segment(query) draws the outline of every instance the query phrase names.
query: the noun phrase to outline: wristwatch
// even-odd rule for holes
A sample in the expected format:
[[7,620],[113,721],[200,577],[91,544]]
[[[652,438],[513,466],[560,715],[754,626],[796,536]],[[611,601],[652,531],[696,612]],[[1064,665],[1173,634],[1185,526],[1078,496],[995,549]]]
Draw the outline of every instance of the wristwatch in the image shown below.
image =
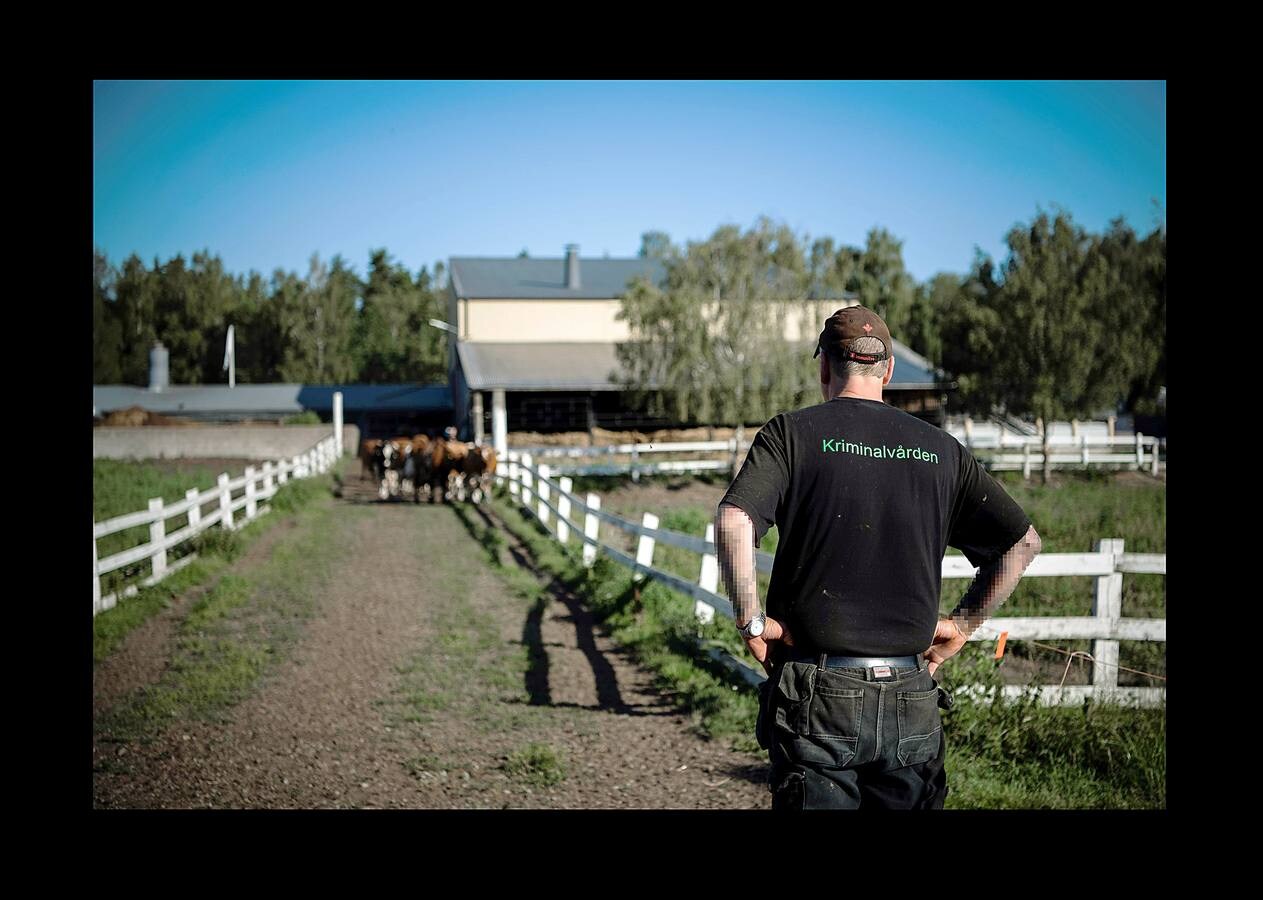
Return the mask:
[[746,626],[738,628],[740,635],[746,640],[758,637],[764,632],[766,624],[766,614],[761,611],[749,621]]

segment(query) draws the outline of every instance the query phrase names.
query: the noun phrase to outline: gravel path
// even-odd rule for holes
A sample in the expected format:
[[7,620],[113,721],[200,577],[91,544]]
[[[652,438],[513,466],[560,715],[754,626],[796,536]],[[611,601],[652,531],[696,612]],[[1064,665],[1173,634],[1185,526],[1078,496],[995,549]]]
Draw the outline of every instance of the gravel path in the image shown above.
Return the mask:
[[[518,596],[487,564],[486,553],[453,510],[441,505],[377,502],[350,465],[327,553],[337,562],[294,646],[259,682],[252,694],[214,721],[176,721],[141,740],[121,741],[99,729],[94,740],[94,800],[97,807],[196,808],[769,808],[765,760],[697,738],[642,671],[604,636],[580,603],[556,585],[543,605]],[[93,698],[116,698],[164,670],[150,661],[147,668],[98,665]],[[544,750],[554,782],[513,766],[527,750]],[[136,640],[133,655],[143,646],[160,656],[172,642]],[[300,528],[277,532],[276,541],[298,540]],[[132,673],[123,687],[109,684],[123,670]],[[177,626],[154,624],[155,633]]]

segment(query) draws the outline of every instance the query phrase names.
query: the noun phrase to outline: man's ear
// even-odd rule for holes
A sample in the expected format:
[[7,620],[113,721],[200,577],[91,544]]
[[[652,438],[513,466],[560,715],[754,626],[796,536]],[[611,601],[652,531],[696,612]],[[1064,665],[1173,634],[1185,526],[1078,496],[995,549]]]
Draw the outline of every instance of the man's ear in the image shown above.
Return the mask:
[[831,374],[827,354],[821,352],[820,359],[820,367],[819,376],[820,382],[824,385],[829,385]]
[[888,361],[888,370],[883,380],[882,385],[884,387],[891,381],[895,365],[895,360],[892,354]]

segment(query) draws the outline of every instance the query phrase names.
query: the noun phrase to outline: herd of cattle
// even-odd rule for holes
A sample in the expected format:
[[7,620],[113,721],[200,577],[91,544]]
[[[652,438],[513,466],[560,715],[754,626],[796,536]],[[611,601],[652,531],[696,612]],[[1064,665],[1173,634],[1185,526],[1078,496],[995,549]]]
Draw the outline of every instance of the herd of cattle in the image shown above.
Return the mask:
[[379,497],[383,500],[393,497],[411,498],[418,504],[424,491],[432,503],[455,499],[463,501],[470,497],[476,504],[482,502],[496,466],[495,448],[420,434],[411,438],[375,439],[364,440],[361,447],[362,480],[371,474],[379,483]]

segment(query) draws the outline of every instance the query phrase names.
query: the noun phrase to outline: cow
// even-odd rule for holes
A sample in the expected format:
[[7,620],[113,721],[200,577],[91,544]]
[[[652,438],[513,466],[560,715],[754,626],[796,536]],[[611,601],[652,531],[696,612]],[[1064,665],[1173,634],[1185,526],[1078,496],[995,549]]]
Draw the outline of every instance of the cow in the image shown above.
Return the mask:
[[376,473],[376,458],[382,443],[381,439],[365,439],[362,443],[359,456],[362,465],[361,476],[362,481]]
[[496,465],[496,454],[494,448],[475,443],[464,459],[463,470],[465,485],[469,487],[470,498],[477,504],[481,503],[485,495],[485,488],[489,489]]
[[447,497],[463,501],[465,497],[465,487],[464,476],[466,459],[470,454],[470,446],[462,442],[449,440],[445,442],[443,479]]
[[432,442],[428,434],[412,434],[412,453],[408,454],[407,462],[404,462],[404,479],[412,481],[413,488],[412,497],[413,502],[421,503],[421,488],[423,484],[427,491],[432,491],[430,482],[434,472],[434,458]]
[[386,442],[392,449],[390,460],[387,468],[386,477],[389,484],[389,495],[398,497],[403,487],[400,482],[405,480],[404,473],[406,463],[412,451],[412,439],[405,437],[396,437]]
[[386,500],[390,494],[389,476],[392,464],[396,455],[394,445],[389,441],[382,441],[376,450],[375,459],[375,474],[379,483],[379,499]]

